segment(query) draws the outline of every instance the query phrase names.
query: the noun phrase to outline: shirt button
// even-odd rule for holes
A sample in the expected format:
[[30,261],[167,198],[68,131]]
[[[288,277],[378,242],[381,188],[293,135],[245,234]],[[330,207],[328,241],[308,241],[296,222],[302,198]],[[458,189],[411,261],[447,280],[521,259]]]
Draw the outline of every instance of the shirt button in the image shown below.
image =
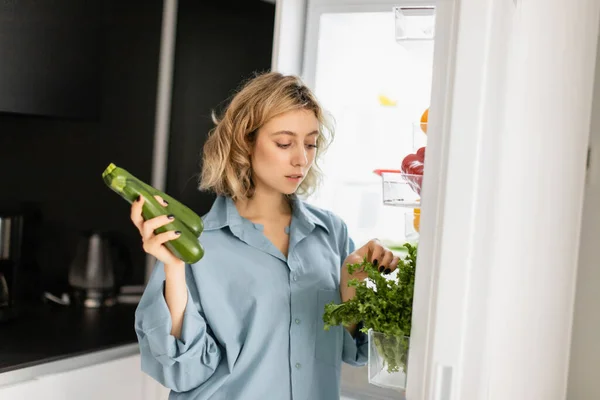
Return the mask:
[[297,276],[293,276],[293,281],[297,281],[298,279],[298,277]]
[[299,325],[300,323],[300,319],[295,319],[295,323]]
[[302,368],[301,367],[301,364],[300,363],[296,363],[295,367],[298,369]]

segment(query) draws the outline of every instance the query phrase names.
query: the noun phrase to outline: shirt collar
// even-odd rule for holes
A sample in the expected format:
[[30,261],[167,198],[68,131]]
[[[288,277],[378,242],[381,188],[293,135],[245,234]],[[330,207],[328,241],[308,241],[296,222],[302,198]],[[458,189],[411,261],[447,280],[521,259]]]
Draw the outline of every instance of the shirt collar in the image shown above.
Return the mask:
[[311,211],[304,201],[299,198],[295,193],[291,198],[293,206],[293,213],[297,218],[299,222],[305,224],[310,232],[316,225],[322,228],[328,233],[330,232],[325,222]]
[[[240,215],[232,199],[226,196],[218,196],[210,210],[203,218],[204,226],[204,230],[215,230],[220,229],[226,226],[232,227],[243,224],[245,220]],[[291,196],[292,203],[293,215],[297,220],[299,224],[303,226],[309,233],[315,226],[319,226],[329,233],[329,229],[323,220],[318,218],[298,196],[295,194]]]

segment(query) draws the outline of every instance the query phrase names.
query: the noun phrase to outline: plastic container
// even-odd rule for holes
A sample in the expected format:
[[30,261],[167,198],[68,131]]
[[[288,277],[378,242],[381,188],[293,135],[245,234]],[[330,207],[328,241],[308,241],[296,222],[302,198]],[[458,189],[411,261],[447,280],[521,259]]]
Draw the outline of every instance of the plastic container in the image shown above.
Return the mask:
[[383,388],[402,389],[406,389],[407,373],[407,364],[410,342],[410,338],[405,336],[404,337],[390,336],[374,331],[371,328],[368,333],[369,342],[368,361],[368,377],[369,383]]
[[435,12],[436,10],[434,6],[399,6],[394,7],[395,29],[395,36],[398,43],[414,41],[432,41],[435,37]]
[[386,205],[412,208],[419,207],[420,203],[420,194],[423,176],[407,174],[403,173],[398,170],[376,170],[373,172],[382,177],[382,189],[383,203]]

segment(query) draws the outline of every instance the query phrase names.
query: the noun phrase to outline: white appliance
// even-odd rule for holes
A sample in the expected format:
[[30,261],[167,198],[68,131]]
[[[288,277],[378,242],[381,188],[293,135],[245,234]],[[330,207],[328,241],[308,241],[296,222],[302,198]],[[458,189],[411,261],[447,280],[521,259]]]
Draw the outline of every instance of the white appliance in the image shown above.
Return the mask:
[[[594,260],[600,257],[600,79],[598,43],[600,4],[597,0],[440,0],[436,1],[278,0],[272,69],[300,75],[320,96],[328,97],[327,86],[333,84],[336,57],[352,57],[346,42],[356,43],[356,49],[369,48],[342,28],[352,19],[375,17],[376,12],[393,16],[393,7],[435,7],[435,35],[430,80],[430,107],[425,175],[421,201],[421,225],[406,398],[410,400],[583,400],[600,398],[596,369],[600,362],[600,312],[600,269]],[[376,142],[381,148],[381,159],[390,162],[389,149],[402,144],[395,129],[383,143],[374,133],[382,122],[383,111],[369,123],[362,122],[365,138],[359,145],[371,150]],[[361,193],[370,193],[371,158],[362,161],[366,172],[330,168],[336,183],[343,176],[362,186]],[[374,87],[385,90],[378,80],[387,70],[372,67],[361,70],[346,82],[349,88]],[[362,211],[363,221],[352,221],[357,236],[370,234],[369,215]],[[325,206],[336,202],[326,191],[314,201]],[[379,392],[371,398],[396,398],[397,394]],[[423,108],[424,99],[416,95],[415,108]],[[359,201],[372,205],[373,196],[365,195]],[[349,388],[354,377],[345,376],[342,384]],[[370,107],[359,103],[356,112],[368,112]],[[367,38],[375,29],[365,30],[358,37]],[[399,71],[398,79],[407,82],[406,71]],[[362,160],[353,158],[357,169]],[[372,47],[384,44],[372,41]]]

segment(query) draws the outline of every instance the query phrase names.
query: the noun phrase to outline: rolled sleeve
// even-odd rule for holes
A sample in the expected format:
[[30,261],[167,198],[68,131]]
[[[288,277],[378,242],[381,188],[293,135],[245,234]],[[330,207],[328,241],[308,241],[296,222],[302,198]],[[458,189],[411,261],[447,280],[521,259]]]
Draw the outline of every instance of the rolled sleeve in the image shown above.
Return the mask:
[[[354,337],[344,328],[344,334],[342,358],[343,361],[351,365],[358,366],[363,366],[367,363],[368,357],[368,336],[359,330],[364,326],[362,322],[357,325],[355,337]],[[341,241],[342,251],[341,251],[343,263],[348,255],[355,251],[356,247],[354,242],[349,235],[348,229],[346,224],[342,222],[342,230]]]
[[[151,376],[163,385],[175,391],[188,391],[202,384],[213,374],[221,360],[221,349],[209,331],[209,328],[188,286],[187,289],[187,302],[182,325],[181,337],[177,338],[170,333],[172,328],[172,319],[164,295],[164,269],[160,263],[155,269],[136,311],[135,320],[135,328],[139,343],[142,360],[142,370]],[[186,270],[186,280],[188,275]]]
[[362,366],[366,365],[368,358],[368,335],[360,331],[362,323],[358,324],[356,334],[354,338],[352,336],[345,328],[344,333],[342,359],[346,363],[355,366]]

